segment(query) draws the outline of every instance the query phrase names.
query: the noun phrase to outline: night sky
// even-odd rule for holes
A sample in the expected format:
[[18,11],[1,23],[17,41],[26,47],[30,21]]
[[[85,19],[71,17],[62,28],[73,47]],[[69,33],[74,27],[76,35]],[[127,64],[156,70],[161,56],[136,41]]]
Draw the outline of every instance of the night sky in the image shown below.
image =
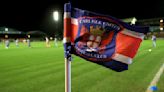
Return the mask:
[[[1,0],[0,3],[0,27],[4,26],[13,28],[17,29],[21,31],[26,31],[39,30],[43,31],[47,33],[51,33],[55,31],[56,29],[61,30],[62,32],[63,19],[62,21],[63,15],[63,9],[64,3],[65,3],[69,2],[66,0]],[[164,17],[164,0],[115,0],[70,0],[70,1],[74,7],[99,13],[110,15],[117,18],[123,18],[134,17],[134,16],[138,19],[143,19],[160,17]],[[52,14],[52,13],[55,10],[59,10],[60,14],[60,21],[57,23],[53,19]],[[57,29],[55,25],[57,24],[57,25]]]

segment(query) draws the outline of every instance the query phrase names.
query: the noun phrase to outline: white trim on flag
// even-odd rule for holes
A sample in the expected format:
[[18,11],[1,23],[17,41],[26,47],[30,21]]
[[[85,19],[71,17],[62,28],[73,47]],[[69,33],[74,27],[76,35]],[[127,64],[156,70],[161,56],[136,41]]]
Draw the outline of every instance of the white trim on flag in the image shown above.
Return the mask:
[[69,12],[64,12],[64,19],[67,18],[71,18],[71,13]]
[[130,64],[132,63],[132,58],[129,57],[118,53],[117,53],[111,58],[118,61],[119,61],[123,63]]
[[128,30],[129,29],[124,29],[124,30],[120,32],[123,34],[128,35],[133,37],[138,38],[142,40],[143,40],[145,35],[142,33],[140,33]]
[[78,19],[74,18],[71,18],[71,24],[78,25]]

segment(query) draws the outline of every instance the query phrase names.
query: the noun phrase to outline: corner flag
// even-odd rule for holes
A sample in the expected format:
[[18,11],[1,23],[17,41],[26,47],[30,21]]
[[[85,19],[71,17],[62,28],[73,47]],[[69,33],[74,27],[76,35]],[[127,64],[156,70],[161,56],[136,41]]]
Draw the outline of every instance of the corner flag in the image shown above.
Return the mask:
[[78,56],[91,62],[96,63],[103,66],[113,70],[119,72],[126,70],[128,70],[128,65],[131,64],[133,59],[137,53],[138,49],[139,48],[141,43],[144,38],[144,35],[148,32],[149,28],[147,27],[136,26],[128,24],[114,17],[100,14],[93,12],[76,8],[71,7],[71,3],[66,3],[64,7],[64,38],[63,38],[65,54],[65,58],[70,61],[71,61],[71,54],[77,55]]

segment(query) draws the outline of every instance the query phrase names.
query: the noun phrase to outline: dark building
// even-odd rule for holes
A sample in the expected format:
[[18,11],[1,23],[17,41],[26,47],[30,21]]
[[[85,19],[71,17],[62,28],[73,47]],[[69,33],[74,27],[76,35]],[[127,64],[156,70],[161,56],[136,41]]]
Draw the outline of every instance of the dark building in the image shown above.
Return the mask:
[[149,31],[150,31],[147,35],[147,37],[151,37],[152,34],[155,34],[157,37],[164,38],[164,17],[153,18],[147,19],[137,19],[134,17],[129,18],[123,19],[121,20],[129,24],[134,24],[134,23],[133,23],[135,19],[137,21],[135,21],[135,25],[140,26],[149,26]]

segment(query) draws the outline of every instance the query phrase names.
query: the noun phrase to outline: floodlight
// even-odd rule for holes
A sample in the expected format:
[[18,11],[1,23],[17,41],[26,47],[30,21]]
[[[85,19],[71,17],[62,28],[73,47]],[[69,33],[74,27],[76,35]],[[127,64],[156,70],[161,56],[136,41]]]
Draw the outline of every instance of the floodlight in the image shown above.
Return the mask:
[[8,28],[5,28],[5,31],[8,31]]
[[163,19],[160,19],[160,22],[163,22]]
[[54,11],[53,13],[53,17],[55,21],[58,21],[59,19],[59,12],[58,11]]
[[161,26],[160,30],[163,31],[163,28]]

